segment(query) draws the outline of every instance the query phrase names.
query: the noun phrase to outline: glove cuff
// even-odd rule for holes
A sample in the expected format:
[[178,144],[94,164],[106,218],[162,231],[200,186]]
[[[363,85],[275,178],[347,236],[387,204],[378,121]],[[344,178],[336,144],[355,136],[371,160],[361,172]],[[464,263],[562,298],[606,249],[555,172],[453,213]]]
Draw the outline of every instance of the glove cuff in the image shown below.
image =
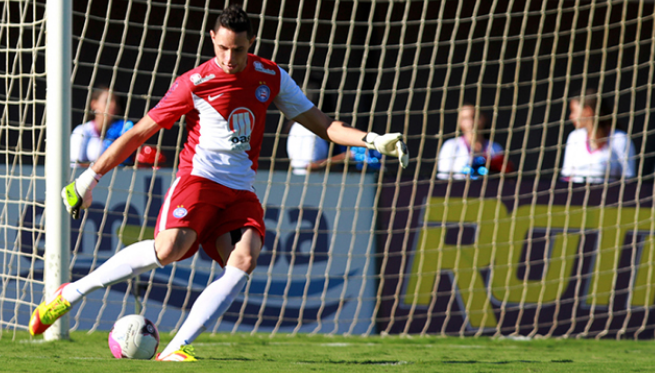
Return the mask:
[[102,176],[102,175],[97,174],[93,169],[89,168],[79,176],[76,181],[76,190],[81,197],[85,196],[86,192],[92,190],[97,184]]
[[362,140],[366,143],[367,148],[371,150],[378,150],[375,145],[374,143],[375,139],[380,136],[378,134],[373,132],[368,132]]

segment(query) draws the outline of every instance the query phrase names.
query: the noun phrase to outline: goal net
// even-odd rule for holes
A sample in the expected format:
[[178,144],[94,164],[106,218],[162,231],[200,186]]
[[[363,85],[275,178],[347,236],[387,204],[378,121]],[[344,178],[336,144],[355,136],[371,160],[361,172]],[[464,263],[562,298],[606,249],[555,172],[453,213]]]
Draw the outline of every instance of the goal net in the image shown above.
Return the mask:
[[[380,158],[331,144],[324,156],[343,155],[307,172],[289,159],[296,146],[288,146],[290,122],[273,107],[269,110],[255,189],[265,209],[266,237],[258,265],[242,294],[215,325],[212,332],[290,333],[569,336],[652,338],[654,331],[655,266],[653,189],[652,88],[655,53],[654,3],[640,1],[526,0],[462,1],[244,1],[243,6],[253,19],[257,40],[251,52],[279,63],[326,114],[366,131],[403,133],[411,153],[411,165],[403,171],[392,157]],[[27,329],[28,317],[44,297],[45,178],[45,108],[50,92],[45,85],[45,1],[4,1],[0,6],[1,141],[0,226],[1,242],[0,336]],[[95,87],[106,87],[122,102],[122,119],[136,121],[160,100],[176,77],[214,56],[209,31],[226,3],[195,0],[144,1],[99,1],[73,2],[72,127],[94,118],[91,106]],[[156,165],[137,157],[104,176],[94,193],[94,204],[77,220],[71,220],[70,274],[73,280],[83,277],[129,243],[151,238],[164,195],[175,176],[178,156],[186,137],[183,120],[171,130],[159,132],[146,143],[163,156]],[[223,271],[201,250],[194,257],[94,293],[75,306],[70,315],[72,330],[107,330],[123,314],[142,313],[166,332],[178,329],[199,293]],[[564,181],[561,172],[569,134],[573,131],[570,102],[580,92],[595,89],[594,98],[605,102],[610,111],[593,113],[625,134],[636,150],[627,160],[635,172],[614,177],[608,169],[601,183]],[[482,146],[504,148],[502,159],[488,157],[464,173],[443,173],[439,156],[449,140],[464,141],[457,113],[467,103],[474,107],[475,134],[483,136]],[[469,160],[486,152],[473,146],[464,151]],[[87,167],[83,163],[72,163],[71,180]]]

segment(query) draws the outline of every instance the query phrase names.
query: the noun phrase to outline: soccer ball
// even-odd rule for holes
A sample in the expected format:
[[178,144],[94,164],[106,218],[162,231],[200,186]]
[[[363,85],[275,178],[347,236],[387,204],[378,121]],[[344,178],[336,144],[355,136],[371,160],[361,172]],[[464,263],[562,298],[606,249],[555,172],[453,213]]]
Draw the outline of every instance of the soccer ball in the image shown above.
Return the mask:
[[112,329],[109,334],[108,341],[109,347],[114,357],[118,358],[139,359],[151,359],[156,353],[159,343],[159,336],[158,331],[154,324],[143,316],[134,314],[123,317],[116,321]]

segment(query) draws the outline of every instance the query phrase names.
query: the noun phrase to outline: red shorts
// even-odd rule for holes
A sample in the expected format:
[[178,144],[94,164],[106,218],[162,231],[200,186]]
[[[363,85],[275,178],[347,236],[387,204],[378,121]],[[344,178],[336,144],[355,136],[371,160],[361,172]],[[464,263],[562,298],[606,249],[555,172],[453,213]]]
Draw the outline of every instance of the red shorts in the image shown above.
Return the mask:
[[250,191],[232,189],[202,177],[190,175],[185,175],[177,178],[167,192],[164,202],[159,214],[155,231],[155,238],[161,231],[172,228],[189,228],[197,232],[197,238],[193,245],[180,260],[188,258],[196,253],[200,244],[208,255],[222,266],[225,264],[217,251],[216,244],[217,238],[228,232],[245,227],[252,227],[259,233],[263,240],[265,233],[265,226],[263,218],[263,210],[256,194]]

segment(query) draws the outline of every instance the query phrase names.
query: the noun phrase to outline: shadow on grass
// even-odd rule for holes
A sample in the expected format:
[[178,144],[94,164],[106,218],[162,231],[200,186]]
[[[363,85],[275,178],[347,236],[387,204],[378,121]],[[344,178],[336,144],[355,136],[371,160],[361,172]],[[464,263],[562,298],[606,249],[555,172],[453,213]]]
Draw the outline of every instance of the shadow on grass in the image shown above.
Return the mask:
[[[525,363],[545,363],[545,361],[520,360],[514,360],[492,361],[488,361],[466,360],[445,360],[441,363],[448,364],[498,364],[498,365],[502,364]],[[572,363],[575,361],[567,359],[562,360],[551,360],[550,363]]]
[[218,358],[210,357],[201,357],[203,358],[199,358],[199,360],[216,361],[228,362],[233,361],[237,362],[236,361],[240,362],[245,361],[265,361],[268,359],[253,359],[241,357]]
[[412,362],[391,360],[375,360],[353,361],[346,361],[340,360],[342,361],[298,361],[297,364],[328,364],[351,365],[402,365],[413,364]]

